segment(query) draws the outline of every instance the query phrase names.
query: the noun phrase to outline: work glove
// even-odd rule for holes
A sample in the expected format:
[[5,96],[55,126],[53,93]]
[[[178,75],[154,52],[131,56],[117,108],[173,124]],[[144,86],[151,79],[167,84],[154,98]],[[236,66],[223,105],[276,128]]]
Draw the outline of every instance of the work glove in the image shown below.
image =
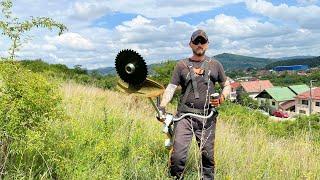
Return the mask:
[[163,121],[166,114],[166,112],[165,107],[160,106],[158,107],[160,115],[159,117],[157,114],[157,118],[159,121]]
[[219,107],[225,100],[224,95],[222,94],[218,97],[220,98],[212,99],[210,100],[210,104],[214,107]]

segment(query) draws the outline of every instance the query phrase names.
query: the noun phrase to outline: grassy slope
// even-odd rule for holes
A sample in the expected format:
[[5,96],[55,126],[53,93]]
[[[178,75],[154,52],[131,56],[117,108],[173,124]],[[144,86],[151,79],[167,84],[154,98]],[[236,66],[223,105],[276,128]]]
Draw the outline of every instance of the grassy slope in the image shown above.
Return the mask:
[[[61,156],[59,177],[79,179],[99,179],[103,178],[112,179],[167,179],[167,164],[168,152],[163,146],[165,135],[161,134],[161,124],[156,121],[151,105],[144,99],[129,96],[110,91],[103,91],[99,89],[72,84],[65,84],[62,88],[66,110],[72,120],[54,126],[56,133],[64,138],[56,151]],[[222,112],[217,125],[216,144],[216,156],[217,178],[254,179],[258,178],[269,179],[306,178],[315,179],[320,176],[320,148],[304,140],[306,136],[295,137],[288,139],[271,137],[259,127],[253,127],[248,130],[244,131],[230,120],[238,117],[236,113],[226,113]],[[198,176],[196,155],[198,156],[197,148],[193,142],[187,169],[187,179],[196,179]],[[256,118],[255,114],[247,114],[246,118]]]

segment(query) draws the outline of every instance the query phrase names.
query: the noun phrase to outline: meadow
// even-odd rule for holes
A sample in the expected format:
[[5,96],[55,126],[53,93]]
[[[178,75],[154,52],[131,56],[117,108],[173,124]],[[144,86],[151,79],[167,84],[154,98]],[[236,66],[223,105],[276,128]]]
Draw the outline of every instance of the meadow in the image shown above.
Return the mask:
[[[2,103],[0,107],[3,126],[0,130],[6,134],[0,137],[11,141],[6,152],[3,147],[0,153],[7,152],[6,156],[0,155],[2,164],[1,175],[3,179],[170,179],[168,175],[168,162],[169,152],[164,146],[165,135],[161,133],[162,125],[156,120],[154,110],[146,98],[127,95],[113,90],[105,90],[88,85],[81,85],[71,81],[56,81],[52,79],[46,80],[41,74],[33,73],[14,64],[8,66],[2,63],[1,78],[2,86],[1,93]],[[319,117],[315,116],[311,118],[311,134],[307,125],[310,119],[298,118],[296,122],[286,122],[280,123],[268,121],[268,118],[258,112],[239,105],[226,102],[220,109],[216,133],[215,157],[216,163],[216,179],[316,179],[320,176]],[[186,172],[186,179],[199,179],[198,160],[199,152],[195,142],[193,141],[189,155]],[[175,105],[170,105],[168,112],[175,112]],[[8,109],[8,104],[12,104],[12,108]]]
[[[28,172],[12,174],[7,176],[8,179],[15,178],[34,178],[34,176],[49,178],[54,175],[60,179],[169,179],[167,168],[168,152],[163,145],[165,135],[161,133],[161,124],[155,119],[152,107],[145,99],[115,92],[71,83],[65,83],[61,87],[64,108],[70,119],[52,124],[51,137],[55,144],[52,150],[57,158],[53,161],[54,166],[50,167],[41,175],[32,169]],[[320,175],[320,146],[306,139],[307,135],[302,133],[296,136],[279,138],[271,135],[259,126],[252,126],[248,128],[244,128],[236,122],[240,112],[236,107],[222,111],[217,124],[215,156],[216,162],[216,179],[317,179]],[[186,179],[195,179],[199,178],[197,157],[199,153],[194,142],[190,151],[190,157],[188,162]],[[257,118],[256,111],[251,114],[247,114],[246,118]],[[234,111],[232,115],[223,111]]]

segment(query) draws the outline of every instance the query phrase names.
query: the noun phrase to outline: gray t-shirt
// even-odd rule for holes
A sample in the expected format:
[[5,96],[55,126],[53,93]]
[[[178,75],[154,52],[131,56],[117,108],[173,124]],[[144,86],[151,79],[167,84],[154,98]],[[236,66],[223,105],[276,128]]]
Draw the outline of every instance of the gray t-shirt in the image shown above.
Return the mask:
[[190,75],[188,66],[192,63],[193,68],[200,68],[205,59],[208,60],[207,67],[208,65],[208,72],[204,72],[203,75],[199,75],[195,74],[195,79],[197,83],[197,87],[199,94],[199,99],[195,98],[193,87],[190,91],[187,96],[185,104],[190,107],[200,109],[204,108],[205,102],[208,106],[209,97],[207,97],[207,104],[206,99],[208,84],[205,80],[205,76],[210,72],[209,91],[208,96],[214,92],[214,86],[216,82],[220,83],[226,81],[226,76],[223,67],[220,62],[214,59],[215,58],[210,58],[206,56],[204,60],[199,62],[191,60],[190,57],[187,61],[185,60],[180,60],[175,67],[172,78],[170,83],[182,87],[182,92],[180,102],[181,102],[187,88],[187,77]]

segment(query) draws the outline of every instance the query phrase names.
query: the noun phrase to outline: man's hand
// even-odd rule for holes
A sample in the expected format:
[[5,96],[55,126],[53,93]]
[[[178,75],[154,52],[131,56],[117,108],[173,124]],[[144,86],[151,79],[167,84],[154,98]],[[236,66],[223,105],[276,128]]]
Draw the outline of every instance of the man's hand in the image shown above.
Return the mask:
[[166,114],[166,112],[165,107],[161,106],[158,107],[160,115],[160,116],[155,117],[160,121],[163,121]]
[[218,97],[220,98],[212,99],[210,100],[210,104],[214,107],[218,107],[223,103],[225,99],[223,94],[222,94]]

